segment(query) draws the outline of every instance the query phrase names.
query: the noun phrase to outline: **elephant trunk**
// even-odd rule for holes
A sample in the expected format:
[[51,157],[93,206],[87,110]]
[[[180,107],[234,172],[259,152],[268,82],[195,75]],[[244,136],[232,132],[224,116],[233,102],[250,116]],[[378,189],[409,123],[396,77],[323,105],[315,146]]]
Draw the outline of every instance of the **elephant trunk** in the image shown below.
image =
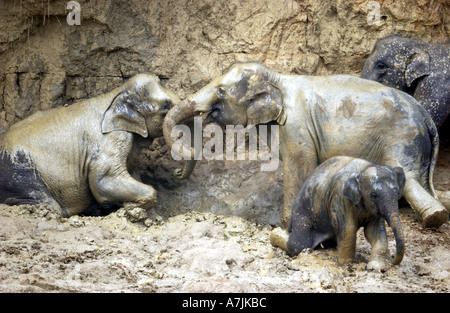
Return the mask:
[[[174,141],[171,135],[172,131],[175,127],[188,119],[198,115],[204,112],[208,112],[211,108],[211,106],[217,98],[216,87],[217,82],[213,81],[206,87],[187,99],[181,102],[170,110],[166,115],[163,126],[163,131],[165,140],[169,147],[172,148]],[[182,152],[182,157],[188,160],[194,160],[194,149],[191,149],[190,153]]]
[[405,247],[404,246],[404,237],[401,225],[400,220],[398,209],[398,203],[389,206],[387,211],[389,212],[386,215],[386,219],[393,232],[395,238],[396,244],[396,253],[394,258],[392,262],[393,265],[398,265],[402,261],[404,254]]
[[[167,114],[164,120],[163,127],[163,132],[165,141],[167,145],[171,148],[175,142],[171,135],[173,129],[178,125],[189,118],[194,117],[197,113],[195,110],[195,102],[187,100],[182,102],[181,102],[172,108]],[[190,153],[185,153],[181,156],[188,160],[193,160],[193,148]]]
[[197,161],[195,160],[186,160],[182,169],[175,169],[173,174],[175,178],[182,180],[185,179],[189,178],[193,171],[195,167]]

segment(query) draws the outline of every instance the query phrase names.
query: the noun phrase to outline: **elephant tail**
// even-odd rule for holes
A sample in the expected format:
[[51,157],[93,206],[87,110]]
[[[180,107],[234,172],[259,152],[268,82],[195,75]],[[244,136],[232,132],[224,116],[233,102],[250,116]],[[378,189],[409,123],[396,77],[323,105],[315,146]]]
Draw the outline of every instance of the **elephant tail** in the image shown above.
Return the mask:
[[431,194],[434,198],[438,199],[437,195],[434,188],[433,175],[435,168],[438,156],[439,146],[439,137],[436,125],[435,124],[429,114],[423,108],[423,114],[429,137],[432,145],[431,150],[431,158],[428,173],[428,182],[429,190]]

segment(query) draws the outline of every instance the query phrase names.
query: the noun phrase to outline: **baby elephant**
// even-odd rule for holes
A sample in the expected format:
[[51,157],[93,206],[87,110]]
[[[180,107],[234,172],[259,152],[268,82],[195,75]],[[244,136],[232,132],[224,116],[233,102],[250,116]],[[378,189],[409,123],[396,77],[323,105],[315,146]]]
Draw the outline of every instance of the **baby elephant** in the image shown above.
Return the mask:
[[393,261],[393,265],[401,263],[404,253],[404,242],[398,209],[398,201],[402,195],[405,179],[404,171],[399,167],[394,168],[379,165],[360,159],[349,157],[334,157],[326,161],[316,168],[302,185],[296,197],[293,207],[289,230],[289,237],[286,246],[290,254],[296,255],[306,248],[315,248],[321,244],[337,243],[338,255],[338,261],[340,265],[353,262],[355,254],[356,234],[359,228],[363,225],[365,235],[372,247],[371,255],[368,269],[380,269],[386,266],[385,261],[388,250],[387,238],[384,220],[391,226],[395,237],[397,251]]
[[131,176],[130,172],[141,148],[150,144],[155,137],[162,136],[162,126],[165,115],[179,100],[173,93],[161,87],[156,76],[148,74],[140,74],[129,79],[126,83],[106,94],[64,107],[38,112],[12,126],[0,140],[0,203],[11,205],[28,204],[33,205],[42,204],[66,217],[81,213],[95,200],[99,203],[123,203],[124,208],[131,209],[137,207],[148,209],[156,203],[156,190],[150,186],[142,183]]

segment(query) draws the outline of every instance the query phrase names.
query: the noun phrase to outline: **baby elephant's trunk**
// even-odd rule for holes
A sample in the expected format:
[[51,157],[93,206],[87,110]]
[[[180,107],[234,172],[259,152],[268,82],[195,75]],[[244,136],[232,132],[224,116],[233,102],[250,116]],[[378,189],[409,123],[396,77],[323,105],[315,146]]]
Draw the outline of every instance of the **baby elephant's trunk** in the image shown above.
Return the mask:
[[388,214],[386,215],[386,219],[393,232],[395,238],[396,244],[396,254],[392,262],[393,265],[397,265],[402,261],[404,254],[404,237],[400,221],[398,209],[398,203],[391,205],[388,209]]

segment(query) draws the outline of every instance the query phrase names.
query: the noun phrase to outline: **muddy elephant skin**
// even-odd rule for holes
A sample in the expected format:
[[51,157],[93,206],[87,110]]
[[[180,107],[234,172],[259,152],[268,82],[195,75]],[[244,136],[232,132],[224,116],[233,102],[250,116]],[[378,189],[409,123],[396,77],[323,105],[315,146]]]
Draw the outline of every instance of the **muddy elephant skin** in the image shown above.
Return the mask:
[[431,116],[438,128],[440,128],[450,113],[450,43],[431,44],[403,37],[396,35],[383,38],[377,41],[362,70],[361,77],[379,82],[387,86],[393,87],[406,92],[418,100]]
[[[411,96],[396,89],[368,80],[347,75],[312,76],[287,75],[274,72],[257,62],[235,64],[231,69],[171,109],[164,121],[163,132],[167,144],[171,147],[176,139],[172,135],[172,130],[183,121],[194,116],[202,115],[205,123],[214,122],[223,125],[254,125],[268,123],[279,123],[280,156],[283,164],[284,196],[283,223],[287,228],[294,197],[302,183],[311,172],[321,163],[334,156],[350,156],[365,159],[374,163],[403,168],[406,178],[404,197],[422,218],[422,224],[426,227],[438,227],[448,220],[448,212],[438,199],[433,186],[433,173],[437,157],[439,140],[436,127],[425,109]],[[195,154],[192,150],[182,156],[188,160]]]
[[179,101],[177,96],[161,87],[156,76],[148,74],[138,74],[119,87],[106,94],[64,107],[38,112],[12,126],[0,140],[0,202],[10,205],[27,204],[45,204],[52,210],[66,217],[81,213],[93,202],[104,203],[121,203],[128,208],[139,207],[147,209],[156,204],[156,191],[150,186],[142,183],[131,175],[138,154],[141,148],[150,144],[154,138],[162,136],[162,126],[163,120],[169,109]]
[[400,264],[404,254],[404,238],[400,222],[398,207],[398,201],[402,194],[405,182],[404,171],[400,168],[393,168],[377,165],[367,161],[350,157],[333,157],[318,166],[303,183],[297,195],[293,205],[287,245],[288,252],[292,255],[296,255],[306,248],[314,249],[320,245],[329,242],[337,242],[338,254],[338,263],[342,265],[353,261],[355,256],[356,240],[356,235],[359,228],[364,226],[364,233],[372,247],[372,251],[368,269],[380,269],[384,267],[388,250],[385,219],[392,229],[396,240],[397,252],[392,264]]

